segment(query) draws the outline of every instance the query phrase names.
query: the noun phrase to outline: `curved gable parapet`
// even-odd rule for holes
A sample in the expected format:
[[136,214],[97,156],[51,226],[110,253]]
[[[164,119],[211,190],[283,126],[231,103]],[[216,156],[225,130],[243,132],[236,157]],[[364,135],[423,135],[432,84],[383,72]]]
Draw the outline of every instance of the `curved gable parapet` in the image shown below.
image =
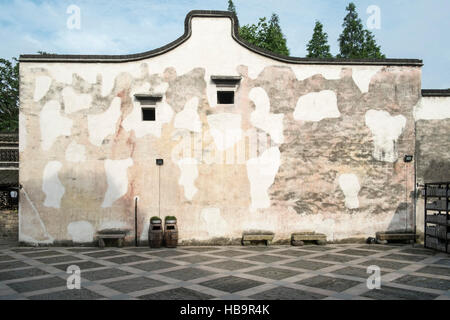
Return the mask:
[[48,54],[42,55],[38,54],[28,55],[21,55],[19,61],[22,62],[64,62],[68,63],[72,62],[95,63],[116,63],[137,61],[158,56],[173,50],[188,40],[192,35],[192,20],[197,17],[214,18],[229,18],[232,24],[231,33],[232,38],[243,47],[255,53],[283,63],[321,65],[377,65],[384,66],[388,65],[401,66],[423,66],[422,60],[416,59],[344,59],[332,58],[326,59],[304,58],[286,56],[277,54],[255,46],[243,40],[239,37],[239,24],[238,19],[234,13],[227,11],[215,11],[195,10],[188,13],[185,19],[185,30],[183,35],[174,41],[160,48],[137,54],[121,55],[70,55]]

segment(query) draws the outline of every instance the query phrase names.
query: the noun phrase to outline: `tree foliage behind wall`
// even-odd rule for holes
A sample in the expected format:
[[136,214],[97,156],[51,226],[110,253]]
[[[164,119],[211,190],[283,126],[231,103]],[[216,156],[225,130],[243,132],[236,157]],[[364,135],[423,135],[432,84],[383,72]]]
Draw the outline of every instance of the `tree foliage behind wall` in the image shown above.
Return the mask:
[[350,3],[346,8],[348,12],[344,19],[343,28],[344,28],[339,38],[340,53],[337,57],[342,58],[358,58],[362,59],[366,58],[377,59],[382,59],[386,57],[381,52],[380,46],[377,45],[373,33],[364,29],[363,25],[356,11],[356,7],[354,3]]
[[19,101],[19,64],[15,58],[11,61],[0,58],[0,131],[5,132],[14,132],[18,131]]
[[314,30],[312,38],[308,44],[307,47],[308,54],[307,55],[308,58],[332,58],[330,51],[330,47],[328,44],[328,35],[323,30],[323,24],[318,21],[316,21]]
[[[273,13],[269,21],[266,17],[260,18],[258,24],[248,24],[239,28],[239,34],[240,38],[249,43],[263,49],[282,55],[289,55],[289,50],[287,46],[287,41],[281,29],[279,16],[277,14]],[[232,0],[228,0],[228,11],[232,12],[237,15],[236,8]]]

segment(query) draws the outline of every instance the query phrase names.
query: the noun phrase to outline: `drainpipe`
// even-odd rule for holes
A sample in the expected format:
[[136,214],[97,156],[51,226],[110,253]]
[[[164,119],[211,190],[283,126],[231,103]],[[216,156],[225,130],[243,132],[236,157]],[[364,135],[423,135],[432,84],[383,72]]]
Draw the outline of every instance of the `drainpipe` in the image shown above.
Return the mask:
[[137,221],[137,208],[138,198],[136,195],[135,200],[135,246],[138,247],[138,239],[137,232],[138,228]]

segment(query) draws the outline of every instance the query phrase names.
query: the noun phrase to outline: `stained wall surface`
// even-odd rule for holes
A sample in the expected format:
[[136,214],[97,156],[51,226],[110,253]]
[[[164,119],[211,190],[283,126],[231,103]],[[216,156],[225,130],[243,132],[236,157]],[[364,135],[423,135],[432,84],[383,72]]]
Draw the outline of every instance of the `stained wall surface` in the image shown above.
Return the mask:
[[[261,229],[275,231],[275,240],[288,239],[292,232],[308,230],[325,233],[329,241],[372,236],[378,231],[403,229],[412,221],[413,209],[411,195],[414,190],[414,165],[402,162],[403,154],[415,154],[415,127],[414,108],[421,98],[421,68],[412,66],[342,65],[316,65],[285,63],[255,53],[240,45],[231,36],[232,24],[229,18],[192,18],[192,34],[188,40],[169,52],[147,59],[127,63],[25,62],[20,64],[20,158],[20,241],[35,244],[55,244],[61,242],[92,243],[96,231],[106,228],[126,228],[131,230],[128,240],[134,239],[134,202],[138,196],[138,237],[145,242],[150,217],[174,215],[178,218],[180,242],[209,241],[239,238],[244,230]],[[242,76],[233,105],[217,105],[216,85],[211,80],[212,75]],[[142,122],[140,103],[134,94],[161,94],[163,98],[156,106],[156,122]],[[165,160],[164,167],[154,165],[157,157]]]
[[[424,183],[443,182],[450,182],[450,96],[435,96],[433,97],[423,97],[415,108],[416,132],[416,167],[417,183],[422,186]],[[418,232],[423,233],[424,213],[424,198],[419,188],[417,194],[417,203],[416,210],[418,226]]]

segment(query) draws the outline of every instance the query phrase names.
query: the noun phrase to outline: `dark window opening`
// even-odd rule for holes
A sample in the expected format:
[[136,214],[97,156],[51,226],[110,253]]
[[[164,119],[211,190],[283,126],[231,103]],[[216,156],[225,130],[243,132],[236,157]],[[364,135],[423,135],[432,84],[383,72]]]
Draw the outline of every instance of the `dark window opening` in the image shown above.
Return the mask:
[[217,100],[218,104],[234,104],[234,91],[218,91],[217,94]]
[[155,121],[156,119],[156,115],[155,108],[142,108],[142,120],[145,121]]

